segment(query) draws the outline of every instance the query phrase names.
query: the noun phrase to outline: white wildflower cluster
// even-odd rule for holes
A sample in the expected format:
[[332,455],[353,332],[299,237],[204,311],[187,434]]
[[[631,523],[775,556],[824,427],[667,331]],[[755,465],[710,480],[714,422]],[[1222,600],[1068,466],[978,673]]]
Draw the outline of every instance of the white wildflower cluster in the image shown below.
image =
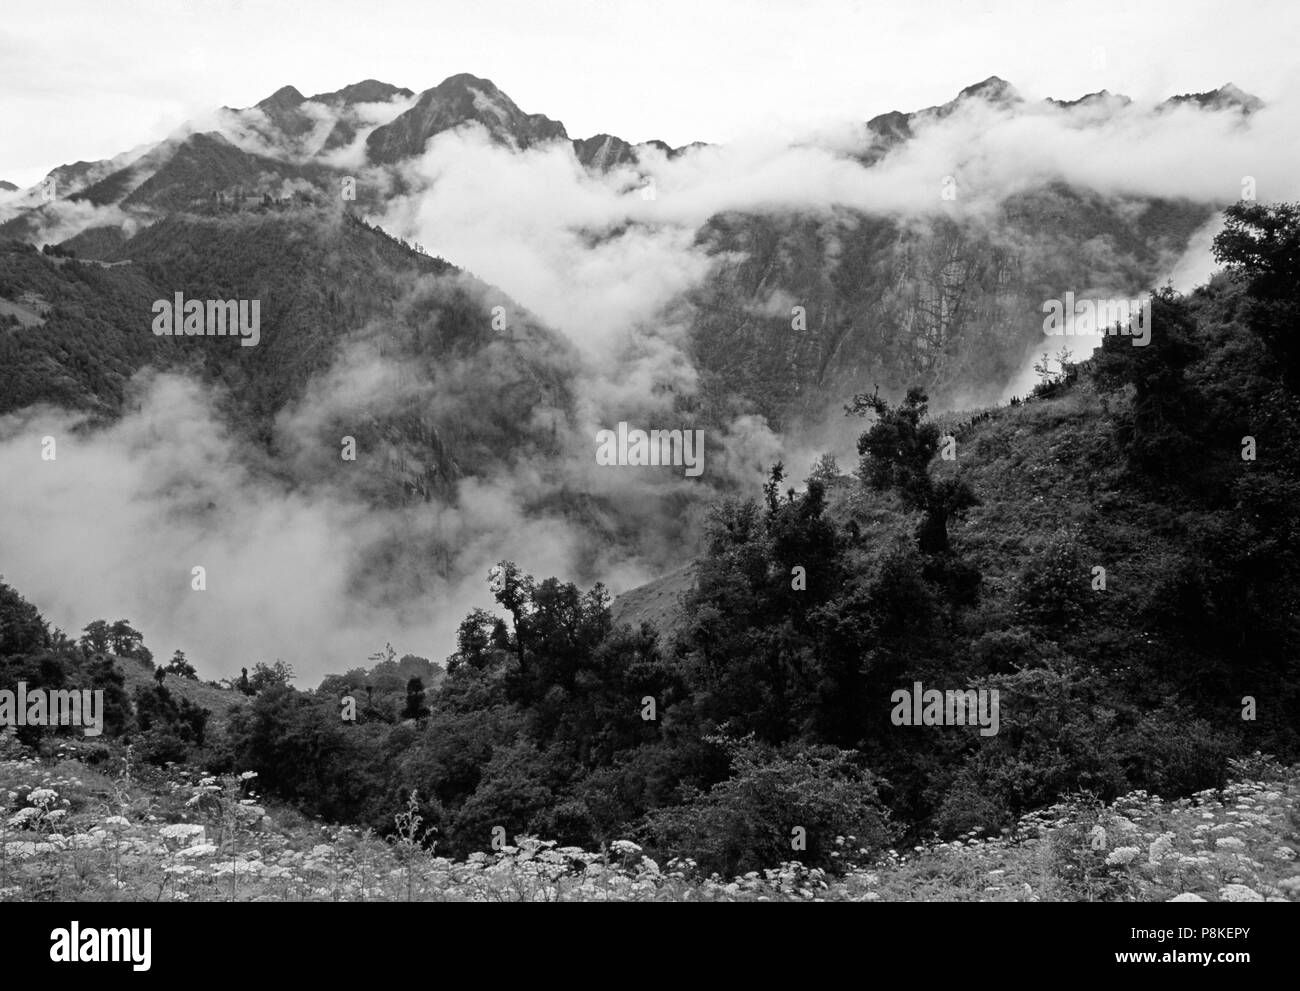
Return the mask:
[[[0,761],[0,853],[9,873],[0,879],[0,898],[19,900],[58,884],[62,896],[92,898],[141,895],[175,901],[246,900],[681,901],[868,901],[950,899],[1031,901],[1078,897],[1128,898],[1156,901],[1300,901],[1300,865],[1288,833],[1300,791],[1300,774],[1266,783],[1242,782],[1175,802],[1135,792],[1103,807],[1094,802],[1063,801],[1000,831],[973,827],[952,838],[925,840],[907,851],[873,852],[851,835],[829,837],[831,873],[794,860],[732,877],[703,876],[699,864],[683,856],[658,863],[632,840],[618,839],[595,851],[519,835],[512,845],[455,861],[418,844],[403,852],[367,830],[318,825],[256,830],[268,810],[250,791],[253,772],[216,777],[176,770],[177,788],[155,787],[153,795],[119,795],[109,814],[99,798],[87,803],[74,776],[56,777],[37,760]],[[1069,864],[1085,863],[1093,873],[1043,872],[1066,844]],[[197,794],[200,801],[186,810],[184,800]]]
[[41,816],[41,809],[34,807],[24,807],[18,811],[7,820],[7,824],[12,827],[23,828],[31,824]]
[[1148,849],[1148,865],[1158,865],[1172,855],[1175,835],[1173,832],[1163,832],[1150,843]]
[[205,827],[198,824],[177,823],[163,826],[159,830],[159,834],[164,840],[180,846],[191,846],[202,842],[206,833]]
[[1230,902],[1261,902],[1265,900],[1264,896],[1243,884],[1236,883],[1227,885],[1220,889],[1220,900]]

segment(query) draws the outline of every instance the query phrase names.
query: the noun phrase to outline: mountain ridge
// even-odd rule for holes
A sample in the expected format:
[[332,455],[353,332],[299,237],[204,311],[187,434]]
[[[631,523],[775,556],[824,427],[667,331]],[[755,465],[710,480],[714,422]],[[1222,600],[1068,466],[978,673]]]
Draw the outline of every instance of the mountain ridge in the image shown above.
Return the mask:
[[[263,171],[283,181],[323,182],[323,174],[313,174],[314,158],[350,146],[364,125],[351,113],[357,106],[413,98],[414,103],[386,122],[373,127],[364,144],[369,164],[390,167],[421,154],[434,136],[471,123],[483,127],[492,142],[521,150],[552,142],[567,142],[584,168],[598,172],[637,165],[645,148],[673,158],[705,142],[694,142],[675,148],[655,139],[634,143],[608,131],[583,138],[572,138],[561,121],[540,113],[526,113],[490,79],[460,72],[419,93],[373,78],[309,97],[288,83],[246,110],[220,109],[225,118],[290,148],[314,131],[319,119],[304,110],[307,105],[333,108],[340,115],[316,151],[299,150],[297,162],[238,149],[252,163],[236,171]],[[1071,100],[1049,98],[1030,104],[1007,80],[992,76],[964,88],[948,103],[910,111],[891,110],[869,118],[864,123],[876,146],[859,156],[869,165],[885,151],[913,137],[915,124],[925,119],[943,119],[975,101],[1011,113],[1043,105],[1065,110],[1088,105],[1112,113],[1132,104],[1129,97],[1103,89]],[[150,178],[140,173],[165,167],[171,156],[193,148],[198,133],[180,133],[140,149],[103,160],[65,164],[50,171],[61,195],[80,196],[97,205],[120,202]],[[1229,82],[1211,91],[1171,96],[1153,109],[1157,114],[1185,105],[1213,111],[1233,109],[1248,117],[1264,106],[1264,102]],[[36,186],[27,190],[30,208],[39,208]],[[0,225],[0,237],[15,232]],[[247,120],[250,111],[260,115],[261,120]],[[108,194],[124,190],[115,200]]]

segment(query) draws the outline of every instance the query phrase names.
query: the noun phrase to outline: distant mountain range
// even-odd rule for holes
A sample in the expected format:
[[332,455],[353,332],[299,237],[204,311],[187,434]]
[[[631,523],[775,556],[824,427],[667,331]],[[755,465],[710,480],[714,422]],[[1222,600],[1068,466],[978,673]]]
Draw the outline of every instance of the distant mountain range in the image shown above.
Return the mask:
[[[989,128],[1035,115],[1075,134],[1150,125],[1175,129],[1226,112],[1228,128],[1249,128],[1260,102],[1230,85],[1142,109],[1105,90],[1073,101],[1027,101],[996,76],[963,90],[943,106],[879,115],[831,138],[790,146],[759,195],[745,195],[747,149],[628,141],[610,133],[572,140],[561,121],[523,110],[488,80],[460,74],[420,93],[371,79],[309,98],[288,85],[248,109],[223,108],[162,140],[106,159],[61,165],[38,185],[0,199],[0,415],[6,427],[43,437],[51,406],[86,416],[85,437],[155,437],[157,421],[203,417],[202,435],[231,440],[213,475],[249,483],[252,500],[280,492],[288,504],[338,503],[366,521],[346,580],[373,604],[424,601],[437,583],[480,582],[483,560],[519,543],[563,548],[564,569],[581,581],[667,574],[698,553],[699,521],[721,494],[747,493],[779,456],[797,482],[829,436],[850,437],[842,409],[855,393],[925,388],[936,412],[998,403],[1045,349],[1040,304],[1068,289],[1128,296],[1161,283],[1223,202],[1102,189],[1048,173],[1029,173],[1010,190],[988,186],[979,210],[944,202],[926,142],[955,127],[959,188],[979,195],[979,172],[962,172]],[[493,286],[456,257],[431,257],[415,240],[438,227],[413,218],[451,169],[507,162],[514,168],[548,167],[601,209],[563,214],[554,232],[561,265],[519,279],[503,264]],[[706,432],[706,471],[696,485],[674,472],[595,472],[590,429],[644,416]],[[260,345],[246,349],[230,337],[163,338],[151,334],[152,306],[177,294],[196,300],[261,300]],[[664,290],[593,345],[537,285],[583,304],[640,290],[620,281],[634,270]],[[855,191],[892,172],[929,195],[919,208],[821,189],[827,175]],[[167,490],[165,517],[215,527],[208,495],[182,485]],[[624,606],[655,623],[671,615],[681,575]],[[489,202],[507,259],[516,248],[514,204]],[[205,456],[203,447],[172,440],[154,464]],[[178,402],[152,372],[179,374],[199,398]],[[446,145],[434,140],[468,126],[483,139]],[[341,439],[355,440],[358,465],[340,460]],[[663,180],[658,203],[645,203],[646,178]],[[355,178],[355,201],[339,194]]]
[[[45,399],[113,416],[121,409],[129,376],[148,363],[174,364],[176,350],[140,331],[140,307],[176,292],[268,299],[260,362],[209,341],[195,352],[204,375],[231,388],[231,410],[263,443],[274,443],[270,422],[327,369],[344,334],[378,321],[435,370],[451,353],[512,354],[528,387],[518,396],[563,412],[577,364],[565,351],[564,332],[525,315],[522,336],[507,344],[478,337],[491,305],[505,294],[371,231],[357,218],[382,213],[386,197],[407,181],[398,167],[424,152],[434,137],[472,123],[504,150],[568,145],[580,166],[599,176],[693,153],[658,141],[635,144],[608,133],[572,140],[561,121],[523,110],[488,79],[459,73],[420,93],[372,79],[310,97],[287,85],[249,109],[220,109],[212,120],[106,160],[61,165],[48,175],[57,195],[48,203],[40,184],[9,200],[0,238],[40,244],[56,229],[61,252],[121,268],[84,268],[74,278],[62,262],[12,248],[0,254],[0,317],[27,328],[0,337],[6,357],[0,412]],[[1042,340],[1037,305],[1066,287],[1106,287],[1125,294],[1151,287],[1215,211],[1215,203],[1101,194],[1047,179],[999,204],[992,216],[937,215],[920,221],[856,206],[827,211],[786,206],[720,211],[694,231],[695,247],[714,260],[705,278],[672,304],[688,330],[684,348],[700,377],[690,412],[709,426],[755,412],[779,429],[815,420],[873,381],[893,393],[920,383],[938,404],[993,402]],[[1006,114],[1087,111],[1081,125],[1092,126],[1126,110],[1129,100],[1103,90],[1076,100],[1027,102],[1005,80],[990,76],[939,107],[878,115],[865,122],[862,143],[846,155],[868,170],[964,107],[981,106]],[[486,470],[515,445],[544,443],[526,430],[493,438],[462,432],[454,443],[439,429],[395,415],[380,429],[403,435],[407,462],[422,466],[406,490],[427,495],[461,475]],[[432,339],[403,324],[397,285],[406,272],[457,280],[466,297],[438,295],[433,308],[460,314]],[[1178,108],[1254,115],[1262,102],[1230,84],[1210,92],[1172,97],[1150,112],[1158,116]],[[392,171],[394,185],[364,183],[354,203],[340,203],[339,182],[364,169]],[[806,311],[807,327],[791,333],[793,305]],[[582,232],[595,241],[622,236],[617,228]],[[347,278],[339,273],[339,256],[355,264]]]
[[[364,162],[372,166],[392,166],[423,153],[432,137],[469,124],[479,124],[494,142],[517,150],[560,141],[571,145],[576,159],[588,169],[602,173],[621,166],[637,166],[648,150],[672,158],[701,143],[675,148],[656,140],[635,144],[609,133],[571,140],[563,124],[543,114],[527,114],[491,80],[460,73],[417,95],[410,90],[373,79],[307,98],[287,85],[247,110],[224,108],[216,114],[217,129],[184,128],[160,142],[105,160],[60,166],[50,172],[59,196],[96,205],[165,212],[200,204],[214,195],[242,189],[253,195],[281,194],[288,185],[332,190],[337,177],[356,168],[332,166],[330,156],[353,144],[365,128]],[[865,122],[873,141],[861,158],[873,162],[900,143],[909,140],[922,123],[944,119],[968,102],[977,101],[1002,109],[1030,108],[1010,84],[995,76],[968,87],[946,104],[908,113],[894,110]],[[1234,109],[1249,116],[1264,104],[1230,83],[1210,92],[1175,96],[1156,107],[1156,114],[1187,103],[1206,110]],[[1065,109],[1086,107],[1103,113],[1127,107],[1129,98],[1103,90],[1072,101],[1045,100],[1043,104]],[[14,218],[0,227],[0,236],[22,236],[38,229],[42,202],[40,184],[28,190],[24,203],[36,215]],[[226,135],[251,139],[237,144]],[[259,140],[266,146],[261,154],[255,149]]]
[[[417,95],[410,90],[369,79],[332,92],[305,97],[291,85],[283,87],[248,110],[224,108],[215,115],[216,130],[183,129],[156,144],[104,160],[60,166],[50,173],[60,197],[101,207],[113,205],[130,211],[165,212],[201,205],[213,196],[244,190],[251,195],[280,194],[287,188],[337,189],[336,178],[356,168],[330,167],[329,156],[351,145],[367,125],[367,112],[384,105],[394,112],[386,122],[370,128],[365,140],[365,162],[375,166],[394,165],[422,153],[432,137],[468,124],[480,124],[494,142],[520,150],[554,141],[569,142],[582,165],[600,171],[636,162],[642,149],[652,148],[672,157],[681,151],[656,140],[638,146],[606,133],[570,141],[563,124],[541,114],[526,114],[490,80],[460,73]],[[44,204],[40,183],[19,203],[31,212],[0,224],[0,236],[27,236],[38,231]],[[264,154],[255,150],[258,140],[266,145]],[[231,135],[251,140],[236,144]]]

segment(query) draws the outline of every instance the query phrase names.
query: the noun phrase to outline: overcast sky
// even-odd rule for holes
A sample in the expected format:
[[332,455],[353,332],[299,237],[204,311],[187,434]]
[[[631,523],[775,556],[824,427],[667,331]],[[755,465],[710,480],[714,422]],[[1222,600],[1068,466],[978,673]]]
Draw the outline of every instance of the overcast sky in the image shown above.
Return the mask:
[[1106,87],[1141,100],[1215,88],[1229,80],[1267,100],[1300,83],[1294,46],[1300,34],[1300,5],[1293,0],[1083,0],[888,0],[361,0],[133,0],[46,0],[6,4],[0,19],[0,178],[28,186],[59,163],[106,157],[160,137],[189,118],[218,105],[249,106],[287,83],[310,95],[372,77],[421,91],[460,71],[491,78],[525,110],[559,118],[575,138],[606,131],[633,140],[724,141],[749,131],[834,119],[863,119],[891,109],[911,110],[949,100],[961,87],[995,74],[1011,81],[1026,96],[1072,98]]

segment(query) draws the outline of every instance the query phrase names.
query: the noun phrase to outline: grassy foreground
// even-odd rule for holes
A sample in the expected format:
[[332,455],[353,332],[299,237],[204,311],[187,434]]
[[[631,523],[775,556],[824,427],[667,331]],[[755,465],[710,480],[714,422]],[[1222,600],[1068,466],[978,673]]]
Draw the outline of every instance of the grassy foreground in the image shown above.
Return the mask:
[[93,768],[77,758],[75,744],[39,759],[5,741],[0,747],[0,901],[297,901],[792,901],[1076,901],[1300,901],[1300,767],[1283,768],[1264,754],[1235,762],[1229,786],[1171,802],[1138,791],[1107,805],[1079,796],[1023,819],[1001,837],[978,835],[869,858],[848,836],[835,839],[844,873],[832,874],[793,861],[732,879],[699,876],[690,860],[656,863],[631,841],[616,840],[597,852],[529,837],[458,862],[437,855],[414,807],[395,815],[395,834],[385,838],[345,827],[323,825],[257,797],[255,774],[210,777],[178,767],[155,771],[126,756]]

